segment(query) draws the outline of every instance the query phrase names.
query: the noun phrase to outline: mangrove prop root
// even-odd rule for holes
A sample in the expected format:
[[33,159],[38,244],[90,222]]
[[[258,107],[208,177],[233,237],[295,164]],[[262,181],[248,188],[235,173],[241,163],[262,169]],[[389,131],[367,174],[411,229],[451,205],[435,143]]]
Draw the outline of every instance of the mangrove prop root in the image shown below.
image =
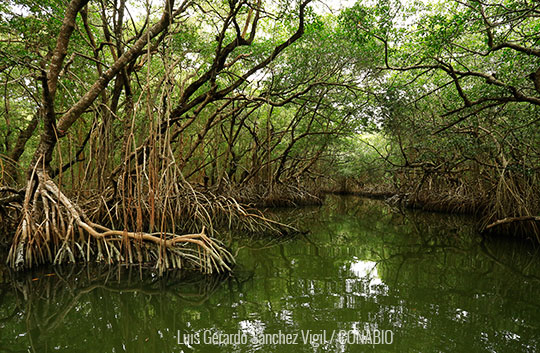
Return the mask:
[[511,223],[529,221],[533,221],[540,222],[540,216],[523,216],[519,217],[509,217],[499,220],[496,221],[486,226],[485,229],[490,229],[503,224],[507,224]]
[[204,226],[200,233],[181,235],[163,232],[149,233],[114,230],[90,221],[84,212],[63,193],[53,181],[49,179],[46,173],[36,172],[37,187],[31,181],[27,188],[23,204],[22,219],[17,229],[7,260],[9,265],[16,268],[28,268],[41,263],[51,263],[56,264],[78,261],[89,262],[93,260],[111,263],[153,263],[160,272],[166,269],[175,268],[192,268],[205,273],[209,273],[229,271],[234,259],[230,252],[218,241],[206,235]]

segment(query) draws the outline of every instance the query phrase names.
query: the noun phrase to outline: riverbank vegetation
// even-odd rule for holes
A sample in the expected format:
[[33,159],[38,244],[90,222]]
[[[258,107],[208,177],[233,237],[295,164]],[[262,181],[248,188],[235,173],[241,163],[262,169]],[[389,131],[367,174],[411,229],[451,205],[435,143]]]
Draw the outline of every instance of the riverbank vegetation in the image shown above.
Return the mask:
[[7,262],[14,267],[30,267],[37,264],[88,261],[150,263],[161,269],[191,267],[208,273],[227,271],[234,260],[220,231],[226,228],[250,232],[291,233],[297,230],[266,217],[256,207],[320,203],[322,191],[361,192],[383,196],[397,194],[397,203],[444,211],[476,212],[482,219],[481,229],[539,238],[540,199],[539,180],[540,145],[538,107],[540,100],[539,4],[525,1],[455,1],[412,3],[385,0],[338,10],[307,0],[291,2],[243,1],[180,1],[149,2],[73,0],[67,3],[52,0],[47,2],[13,1],[0,5],[0,77],[2,96],[0,115],[0,214],[5,242],[11,247]]
[[540,157],[539,112],[540,97],[539,4],[527,1],[448,1],[405,6],[396,1],[383,1],[371,6],[356,5],[343,13],[342,20],[354,41],[377,57],[377,69],[384,76],[374,98],[380,106],[379,123],[382,134],[390,141],[387,147],[377,149],[393,179],[393,184],[404,194],[405,202],[412,206],[449,211],[474,212],[482,217],[481,229],[539,238],[540,191],[539,174]]

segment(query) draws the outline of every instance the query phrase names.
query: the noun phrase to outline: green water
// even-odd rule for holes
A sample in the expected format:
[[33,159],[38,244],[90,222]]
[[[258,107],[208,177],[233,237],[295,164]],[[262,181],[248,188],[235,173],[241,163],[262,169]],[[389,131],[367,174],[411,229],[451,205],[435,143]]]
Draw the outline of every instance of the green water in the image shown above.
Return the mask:
[[[144,274],[133,268],[120,270],[106,267],[45,269],[22,277],[0,271],[0,352],[347,352],[538,352],[540,347],[540,261],[532,245],[501,239],[484,240],[475,234],[468,218],[418,212],[395,213],[381,202],[351,197],[330,197],[323,207],[281,211],[278,216],[285,220],[294,221],[311,234],[293,239],[238,241],[238,264],[232,276],[210,278],[176,273],[161,279]],[[216,346],[220,332],[222,340],[247,339],[245,343]],[[280,344],[288,333],[290,344]],[[271,342],[260,342],[264,336]]]

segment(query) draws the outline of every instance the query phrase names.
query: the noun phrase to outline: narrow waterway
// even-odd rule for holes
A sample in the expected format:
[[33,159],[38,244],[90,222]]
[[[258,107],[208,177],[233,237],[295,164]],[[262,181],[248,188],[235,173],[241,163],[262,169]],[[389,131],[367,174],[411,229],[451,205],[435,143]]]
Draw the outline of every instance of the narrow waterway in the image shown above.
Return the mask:
[[280,211],[276,216],[310,230],[309,234],[292,239],[240,239],[235,246],[238,263],[232,276],[210,278],[176,273],[161,279],[140,272],[135,268],[118,270],[104,266],[51,268],[16,276],[4,270],[0,274],[0,338],[0,352],[324,352],[536,352],[540,350],[540,256],[531,244],[503,239],[484,240],[476,234],[469,218],[442,214],[393,210],[382,202],[353,197],[331,197],[322,206]]

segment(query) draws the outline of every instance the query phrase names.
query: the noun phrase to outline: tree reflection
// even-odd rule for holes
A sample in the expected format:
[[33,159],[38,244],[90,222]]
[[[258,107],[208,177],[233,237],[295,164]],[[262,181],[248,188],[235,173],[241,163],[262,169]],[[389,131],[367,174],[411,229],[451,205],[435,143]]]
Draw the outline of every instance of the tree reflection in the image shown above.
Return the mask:
[[[274,210],[282,220],[296,219],[297,226],[310,232],[302,236],[277,238],[257,237],[237,241],[238,264],[231,277],[200,277],[185,273],[169,273],[168,277],[159,279],[135,267],[125,268],[93,267],[83,268],[63,267],[51,272],[43,271],[28,277],[14,277],[9,286],[0,287],[0,346],[2,350],[47,352],[55,350],[94,352],[114,351],[143,352],[240,352],[389,351],[531,351],[540,344],[537,333],[540,320],[538,292],[540,288],[538,251],[527,244],[483,238],[475,232],[472,220],[466,217],[410,211],[396,212],[379,201],[341,197],[328,199],[324,207]],[[332,342],[317,348],[307,345],[288,346],[251,344],[222,347],[209,345],[192,345],[177,341],[177,333],[191,334],[244,332],[251,337],[261,333],[346,330],[358,331],[366,327],[394,331],[394,344],[390,346],[354,346]]]
[[[26,347],[35,352],[45,352],[70,347],[75,339],[80,342],[76,346],[84,347],[83,341],[91,342],[95,339],[104,339],[114,343],[113,347],[121,348],[132,343],[131,352],[145,352],[144,345],[137,349],[138,343],[144,342],[146,347],[156,344],[161,348],[165,342],[174,347],[174,326],[170,321],[174,322],[175,308],[202,306],[227,277],[223,276],[204,276],[190,272],[172,271],[162,278],[147,270],[133,266],[95,266],[80,267],[70,266],[48,268],[26,275],[12,274],[11,284],[1,287],[2,304],[1,309],[3,336],[0,340],[0,347],[17,347],[17,350]],[[197,318],[196,311],[180,312],[180,320]],[[163,341],[161,327],[170,330],[169,337]],[[48,343],[53,335],[57,344],[52,348]]]

